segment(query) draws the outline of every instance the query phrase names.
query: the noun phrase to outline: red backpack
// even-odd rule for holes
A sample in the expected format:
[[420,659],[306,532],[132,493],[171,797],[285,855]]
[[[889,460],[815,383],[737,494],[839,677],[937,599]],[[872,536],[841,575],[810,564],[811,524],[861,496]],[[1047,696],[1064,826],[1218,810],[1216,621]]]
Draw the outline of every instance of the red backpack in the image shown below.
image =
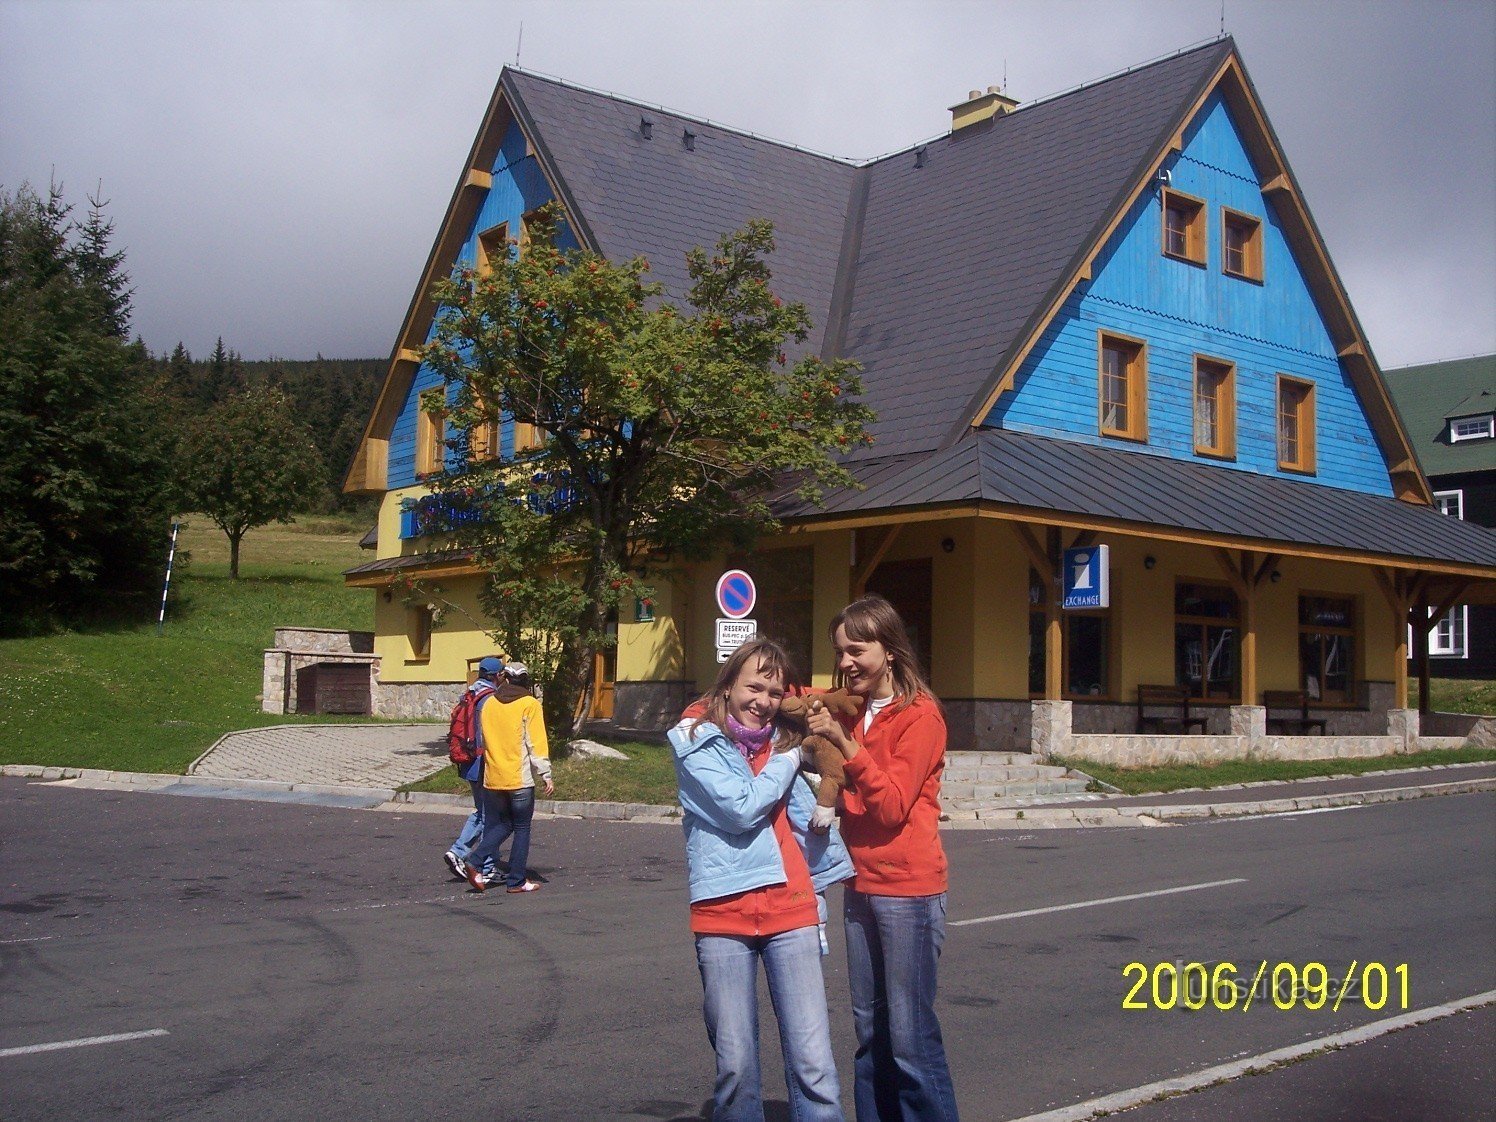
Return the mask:
[[482,700],[492,695],[494,690],[491,686],[477,690],[464,689],[462,696],[451,711],[447,740],[449,749],[449,760],[460,769],[465,768],[479,755],[478,740],[478,706]]

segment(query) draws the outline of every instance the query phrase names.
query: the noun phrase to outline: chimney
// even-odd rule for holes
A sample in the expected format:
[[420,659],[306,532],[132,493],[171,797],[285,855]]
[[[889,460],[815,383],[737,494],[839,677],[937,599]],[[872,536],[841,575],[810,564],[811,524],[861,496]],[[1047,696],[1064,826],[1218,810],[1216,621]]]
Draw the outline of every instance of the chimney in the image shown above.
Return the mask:
[[1012,111],[1019,105],[1018,101],[1005,95],[998,86],[989,86],[985,94],[978,90],[969,91],[968,99],[952,107],[952,132]]

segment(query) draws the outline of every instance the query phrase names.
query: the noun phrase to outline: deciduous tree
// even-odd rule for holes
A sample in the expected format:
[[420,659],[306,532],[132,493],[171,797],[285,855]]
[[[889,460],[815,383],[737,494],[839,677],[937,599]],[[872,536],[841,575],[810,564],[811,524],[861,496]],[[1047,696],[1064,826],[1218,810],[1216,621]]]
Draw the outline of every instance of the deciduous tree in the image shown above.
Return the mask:
[[298,419],[287,395],[276,386],[266,385],[238,392],[210,410],[183,438],[180,448],[181,497],[184,507],[206,514],[229,537],[231,578],[238,579],[241,540],[248,530],[274,522],[290,522],[293,513],[315,499],[322,482],[322,469],[316,443]]
[[[556,731],[572,728],[583,710],[594,652],[608,642],[609,612],[643,588],[636,574],[650,556],[667,550],[690,558],[745,545],[776,525],[769,506],[770,490],[791,476],[799,492],[813,499],[826,486],[852,482],[834,456],[862,442],[870,412],[855,400],[861,389],[854,362],[805,356],[790,363],[785,348],[806,341],[812,324],[804,305],[781,300],[771,289],[772,225],[760,220],[722,238],[714,251],[692,250],[687,259],[691,287],[680,307],[664,299],[643,258],[616,265],[590,252],[557,248],[554,212],[549,209],[528,224],[525,251],[496,261],[482,276],[465,270],[437,286],[437,329],[422,358],[442,375],[446,389],[427,394],[422,407],[444,411],[460,468],[430,479],[440,495],[433,530],[451,529],[487,572],[482,605],[496,622],[495,639],[545,677],[547,722]],[[540,439],[501,458],[481,455],[486,427],[505,419]]]

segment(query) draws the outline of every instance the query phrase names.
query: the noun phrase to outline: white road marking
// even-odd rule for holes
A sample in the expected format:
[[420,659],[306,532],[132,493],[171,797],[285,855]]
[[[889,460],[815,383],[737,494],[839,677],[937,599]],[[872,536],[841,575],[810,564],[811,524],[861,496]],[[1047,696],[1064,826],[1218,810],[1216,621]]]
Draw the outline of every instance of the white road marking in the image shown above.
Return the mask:
[[957,927],[1006,920],[1148,898],[1238,884],[1247,882],[1246,878],[1234,878],[1225,880],[1195,884],[1086,901],[948,922],[947,927]]
[[0,940],[0,945],[18,945],[51,940],[57,938],[57,936],[43,936],[41,937],[32,937],[4,940]]
[[1213,818],[1206,820],[1214,824],[1248,822],[1289,817],[1363,809],[1367,804],[1351,804],[1342,806],[1334,806],[1300,809],[1296,810]]
[[169,1035],[168,1030],[158,1028],[136,1032],[115,1034],[33,1045],[0,1049],[0,1058],[105,1044],[125,1042],[135,1040]]
[[1161,1095],[1185,1093],[1305,1057],[1319,1051],[1359,1044],[1394,1031],[1435,1020],[1496,1002],[1496,989],[1452,1002],[1369,1023],[1360,1027],[1202,1070],[1192,1074],[1156,1082],[1069,1106],[1023,1117],[1012,1122],[1082,1122],[1140,1105]]

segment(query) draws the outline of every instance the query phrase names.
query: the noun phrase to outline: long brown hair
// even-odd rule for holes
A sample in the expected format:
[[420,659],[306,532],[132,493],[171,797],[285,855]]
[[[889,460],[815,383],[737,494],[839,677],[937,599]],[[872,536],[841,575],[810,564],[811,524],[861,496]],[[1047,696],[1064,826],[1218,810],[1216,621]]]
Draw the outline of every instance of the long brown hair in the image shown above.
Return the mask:
[[[778,643],[767,639],[757,639],[739,646],[723,665],[714,684],[698,701],[706,708],[704,714],[696,719],[690,730],[693,736],[702,723],[711,722],[725,732],[728,709],[726,695],[750,661],[757,658],[756,669],[768,676],[779,676],[787,693],[799,688],[801,682],[797,669],[787,653]],[[779,719],[777,713],[774,724],[781,738],[775,742],[777,747],[786,747],[790,743],[781,739],[791,732]]]
[[[892,674],[897,711],[904,709],[922,694],[939,704],[925,678],[903,620],[891,603],[879,595],[868,595],[850,604],[837,614],[830,623],[829,632],[834,645],[837,628],[844,628],[848,639],[861,643],[876,641],[893,657]],[[838,688],[843,685],[843,676],[839,666],[835,672],[834,683]]]

